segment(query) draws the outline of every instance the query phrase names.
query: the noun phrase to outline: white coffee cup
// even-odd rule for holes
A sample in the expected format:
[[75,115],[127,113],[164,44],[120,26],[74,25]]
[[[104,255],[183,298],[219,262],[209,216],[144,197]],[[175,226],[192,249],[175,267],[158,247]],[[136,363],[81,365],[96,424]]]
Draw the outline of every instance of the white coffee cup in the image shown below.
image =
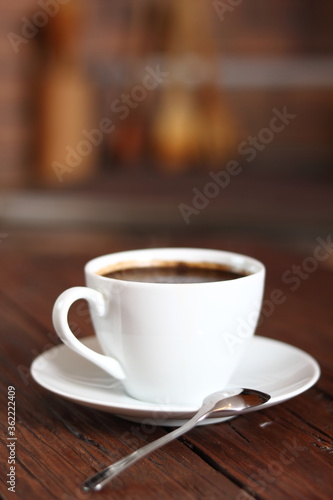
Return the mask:
[[[85,267],[86,287],[74,287],[63,292],[56,301],[53,311],[53,320],[56,331],[63,342],[77,353],[99,366],[115,378],[122,381],[126,391],[131,396],[146,402],[173,404],[200,404],[207,394],[225,388],[245,352],[251,337],[254,333],[260,311],[264,286],[265,266],[253,258],[235,253],[216,250],[185,248],[159,248],[120,252],[98,257],[87,263]],[[130,266],[155,265],[162,262],[211,263],[225,266],[231,270],[242,272],[247,275],[231,280],[214,282],[170,284],[120,280],[103,276],[108,270]],[[100,354],[87,347],[74,336],[68,325],[68,311],[72,304],[78,299],[86,299],[89,304],[94,328],[104,355]]]

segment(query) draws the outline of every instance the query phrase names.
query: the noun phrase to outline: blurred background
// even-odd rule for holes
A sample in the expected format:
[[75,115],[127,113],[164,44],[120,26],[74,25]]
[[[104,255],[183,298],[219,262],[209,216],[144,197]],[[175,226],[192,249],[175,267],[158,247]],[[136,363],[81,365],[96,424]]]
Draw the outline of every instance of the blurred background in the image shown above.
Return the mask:
[[333,4],[325,0],[230,0],[19,0],[12,2],[1,0],[0,75],[0,222],[1,244],[8,249],[21,244],[27,250],[73,252],[84,249],[95,255],[99,250],[96,237],[105,244],[112,237],[114,246],[135,246],[138,238],[145,234],[144,246],[164,245],[177,240],[178,244],[214,245],[214,237],[249,242],[253,239],[278,247],[306,250],[314,246],[317,238],[331,233],[333,217],[332,195],[333,191]]

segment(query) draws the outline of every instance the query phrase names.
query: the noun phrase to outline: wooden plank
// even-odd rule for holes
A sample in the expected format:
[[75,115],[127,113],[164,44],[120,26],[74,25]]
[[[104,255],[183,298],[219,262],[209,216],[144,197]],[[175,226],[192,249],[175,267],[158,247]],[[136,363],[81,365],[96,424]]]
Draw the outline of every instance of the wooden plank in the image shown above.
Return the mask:
[[[264,261],[267,268],[266,301],[274,289],[280,288],[287,298],[263,323],[259,330],[260,334],[289,342],[306,350],[316,357],[322,366],[323,374],[316,386],[299,397],[267,410],[240,417],[224,424],[197,429],[130,469],[113,483],[112,488],[101,493],[101,498],[109,498],[111,490],[113,498],[142,499],[171,498],[206,499],[233,498],[242,499],[328,498],[332,485],[332,402],[331,333],[330,329],[331,293],[330,282],[332,274],[323,263],[294,291],[282,279],[283,274],[293,266],[302,265],[305,255],[298,256],[259,246],[253,242],[237,243],[211,235],[204,243],[208,246],[243,251]],[[57,397],[40,388],[29,378],[28,369],[33,358],[58,339],[47,335],[53,331],[50,315],[54,299],[64,288],[83,283],[82,265],[88,256],[56,257],[56,248],[54,255],[26,255],[2,252],[1,302],[0,306],[2,349],[0,356],[1,366],[1,397],[4,404],[7,385],[14,385],[17,390],[17,429],[19,457],[17,483],[19,497],[24,494],[24,498],[86,498],[77,488],[86,476],[164,433],[165,429],[157,428],[150,433],[142,432],[141,424],[132,424],[105,413],[83,407]],[[80,322],[84,336],[88,326],[86,312],[79,316],[73,310],[73,320]],[[1,422],[3,432],[1,446],[5,452],[6,426]],[[165,245],[179,244],[181,239],[165,238]],[[6,463],[0,465],[0,476],[5,477]],[[147,242],[144,237],[139,246],[146,246]],[[199,245],[199,240],[192,239],[191,243]],[[2,484],[1,492],[9,497]],[[109,252],[113,245],[106,244]]]
[[245,490],[253,495],[261,495],[265,498],[317,498],[328,499],[332,490],[332,466],[330,454],[332,450],[332,428],[329,436],[306,424],[306,405],[318,418],[318,422],[322,423],[322,418],[325,413],[322,405],[318,405],[320,411],[313,409],[313,400],[315,396],[316,390],[310,390],[308,394],[297,398],[302,409],[299,416],[292,410],[294,403],[285,403],[278,408],[272,408],[266,411],[238,418],[230,423],[217,426],[212,429],[196,429],[186,438],[194,449],[203,456],[209,456],[214,463],[216,469],[227,469],[229,476],[236,477],[245,485]]
[[[304,260],[299,257],[280,259],[273,252],[264,259],[267,265],[268,281],[266,298],[273,289],[279,288],[285,292],[286,301],[276,309],[260,329],[260,333],[284,340],[307,350],[319,360],[322,370],[322,377],[314,388],[292,400],[262,412],[238,418],[229,423],[209,429],[197,429],[185,438],[191,447],[203,456],[210,457],[216,469],[223,470],[227,467],[229,475],[247,484],[246,491],[252,494],[274,499],[295,498],[330,498],[333,485],[333,465],[331,460],[333,433],[332,417],[333,405],[331,396],[333,388],[332,371],[332,338],[330,322],[332,293],[331,287],[326,284],[332,281],[332,273],[320,268],[306,279],[300,282],[297,292],[293,292],[280,280],[284,273],[293,266],[301,266]],[[241,468],[247,470],[247,477],[241,475],[239,458],[241,456]]]
[[[149,441],[158,438],[166,431],[156,426],[153,433],[144,433],[140,424],[131,424],[109,414],[81,407],[48,393],[33,382],[23,368],[27,368],[44,341],[44,326],[1,294],[1,306],[0,310],[3,347],[0,357],[2,368],[2,400],[5,406],[6,386],[13,385],[16,389],[17,413],[17,498],[54,499],[86,498],[79,489],[80,484],[87,476]],[[131,498],[163,499],[228,498],[235,497],[240,489],[232,481],[216,472],[198,456],[176,440],[165,450],[157,451],[151,459],[143,461],[114,482],[112,488],[112,497],[116,499]],[[1,448],[6,451],[6,424],[2,421]],[[0,475],[5,478],[7,466],[3,461],[0,467]],[[109,498],[110,493],[107,489],[100,494],[100,498]],[[1,492],[6,499],[6,489],[2,483]]]

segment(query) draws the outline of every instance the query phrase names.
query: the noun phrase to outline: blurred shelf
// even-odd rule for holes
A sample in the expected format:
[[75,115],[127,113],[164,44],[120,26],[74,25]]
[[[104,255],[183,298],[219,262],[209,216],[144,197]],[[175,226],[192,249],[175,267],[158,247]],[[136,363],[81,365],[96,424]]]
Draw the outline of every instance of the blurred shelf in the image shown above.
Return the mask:
[[[327,55],[308,56],[300,55],[269,56],[261,55],[234,56],[229,54],[222,54],[219,60],[218,84],[223,88],[231,91],[240,89],[244,90],[259,89],[272,90],[289,88],[314,89],[326,88],[333,89],[333,58],[331,54]],[[142,60],[136,60],[135,80],[140,81],[140,76],[144,76],[144,72],[147,65],[154,68],[158,66],[171,75],[173,83],[178,78],[180,82],[187,84],[191,87],[196,85],[196,78],[200,84],[204,78],[209,79],[209,68],[207,60],[194,55],[171,60],[160,55]],[[128,68],[125,61],[115,59],[110,65],[110,59],[104,60],[97,55],[89,65],[89,70],[95,81],[105,87],[123,84],[120,77],[125,81],[130,81],[131,74],[133,74],[133,66]],[[167,79],[162,85],[168,85]]]
[[194,191],[204,193],[206,184],[213,180],[207,175],[180,177],[176,179],[172,177],[156,178],[149,176],[120,177],[100,180],[84,189],[50,190],[34,190],[14,191],[3,194],[0,205],[1,227],[8,232],[17,228],[34,231],[39,228],[49,230],[115,232],[133,234],[200,234],[226,233],[236,235],[250,235],[272,241],[282,245],[292,242],[302,241],[311,244],[317,237],[331,234],[333,227],[333,183],[327,181],[301,180],[294,178],[277,179],[251,178],[245,174],[231,179],[230,185],[220,191],[214,199],[209,199],[206,207],[198,210],[186,223],[179,208],[181,202],[193,208]]

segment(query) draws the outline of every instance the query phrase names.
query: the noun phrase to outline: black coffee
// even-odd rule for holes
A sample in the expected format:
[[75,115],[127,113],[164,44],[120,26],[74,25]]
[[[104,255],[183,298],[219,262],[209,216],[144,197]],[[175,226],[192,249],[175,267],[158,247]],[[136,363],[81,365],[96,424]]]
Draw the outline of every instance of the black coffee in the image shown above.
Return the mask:
[[166,283],[170,284],[177,283],[204,283],[231,280],[246,276],[246,272],[236,272],[225,266],[216,264],[172,262],[155,265],[151,265],[116,269],[110,272],[100,272],[105,277],[129,281],[152,283]]

